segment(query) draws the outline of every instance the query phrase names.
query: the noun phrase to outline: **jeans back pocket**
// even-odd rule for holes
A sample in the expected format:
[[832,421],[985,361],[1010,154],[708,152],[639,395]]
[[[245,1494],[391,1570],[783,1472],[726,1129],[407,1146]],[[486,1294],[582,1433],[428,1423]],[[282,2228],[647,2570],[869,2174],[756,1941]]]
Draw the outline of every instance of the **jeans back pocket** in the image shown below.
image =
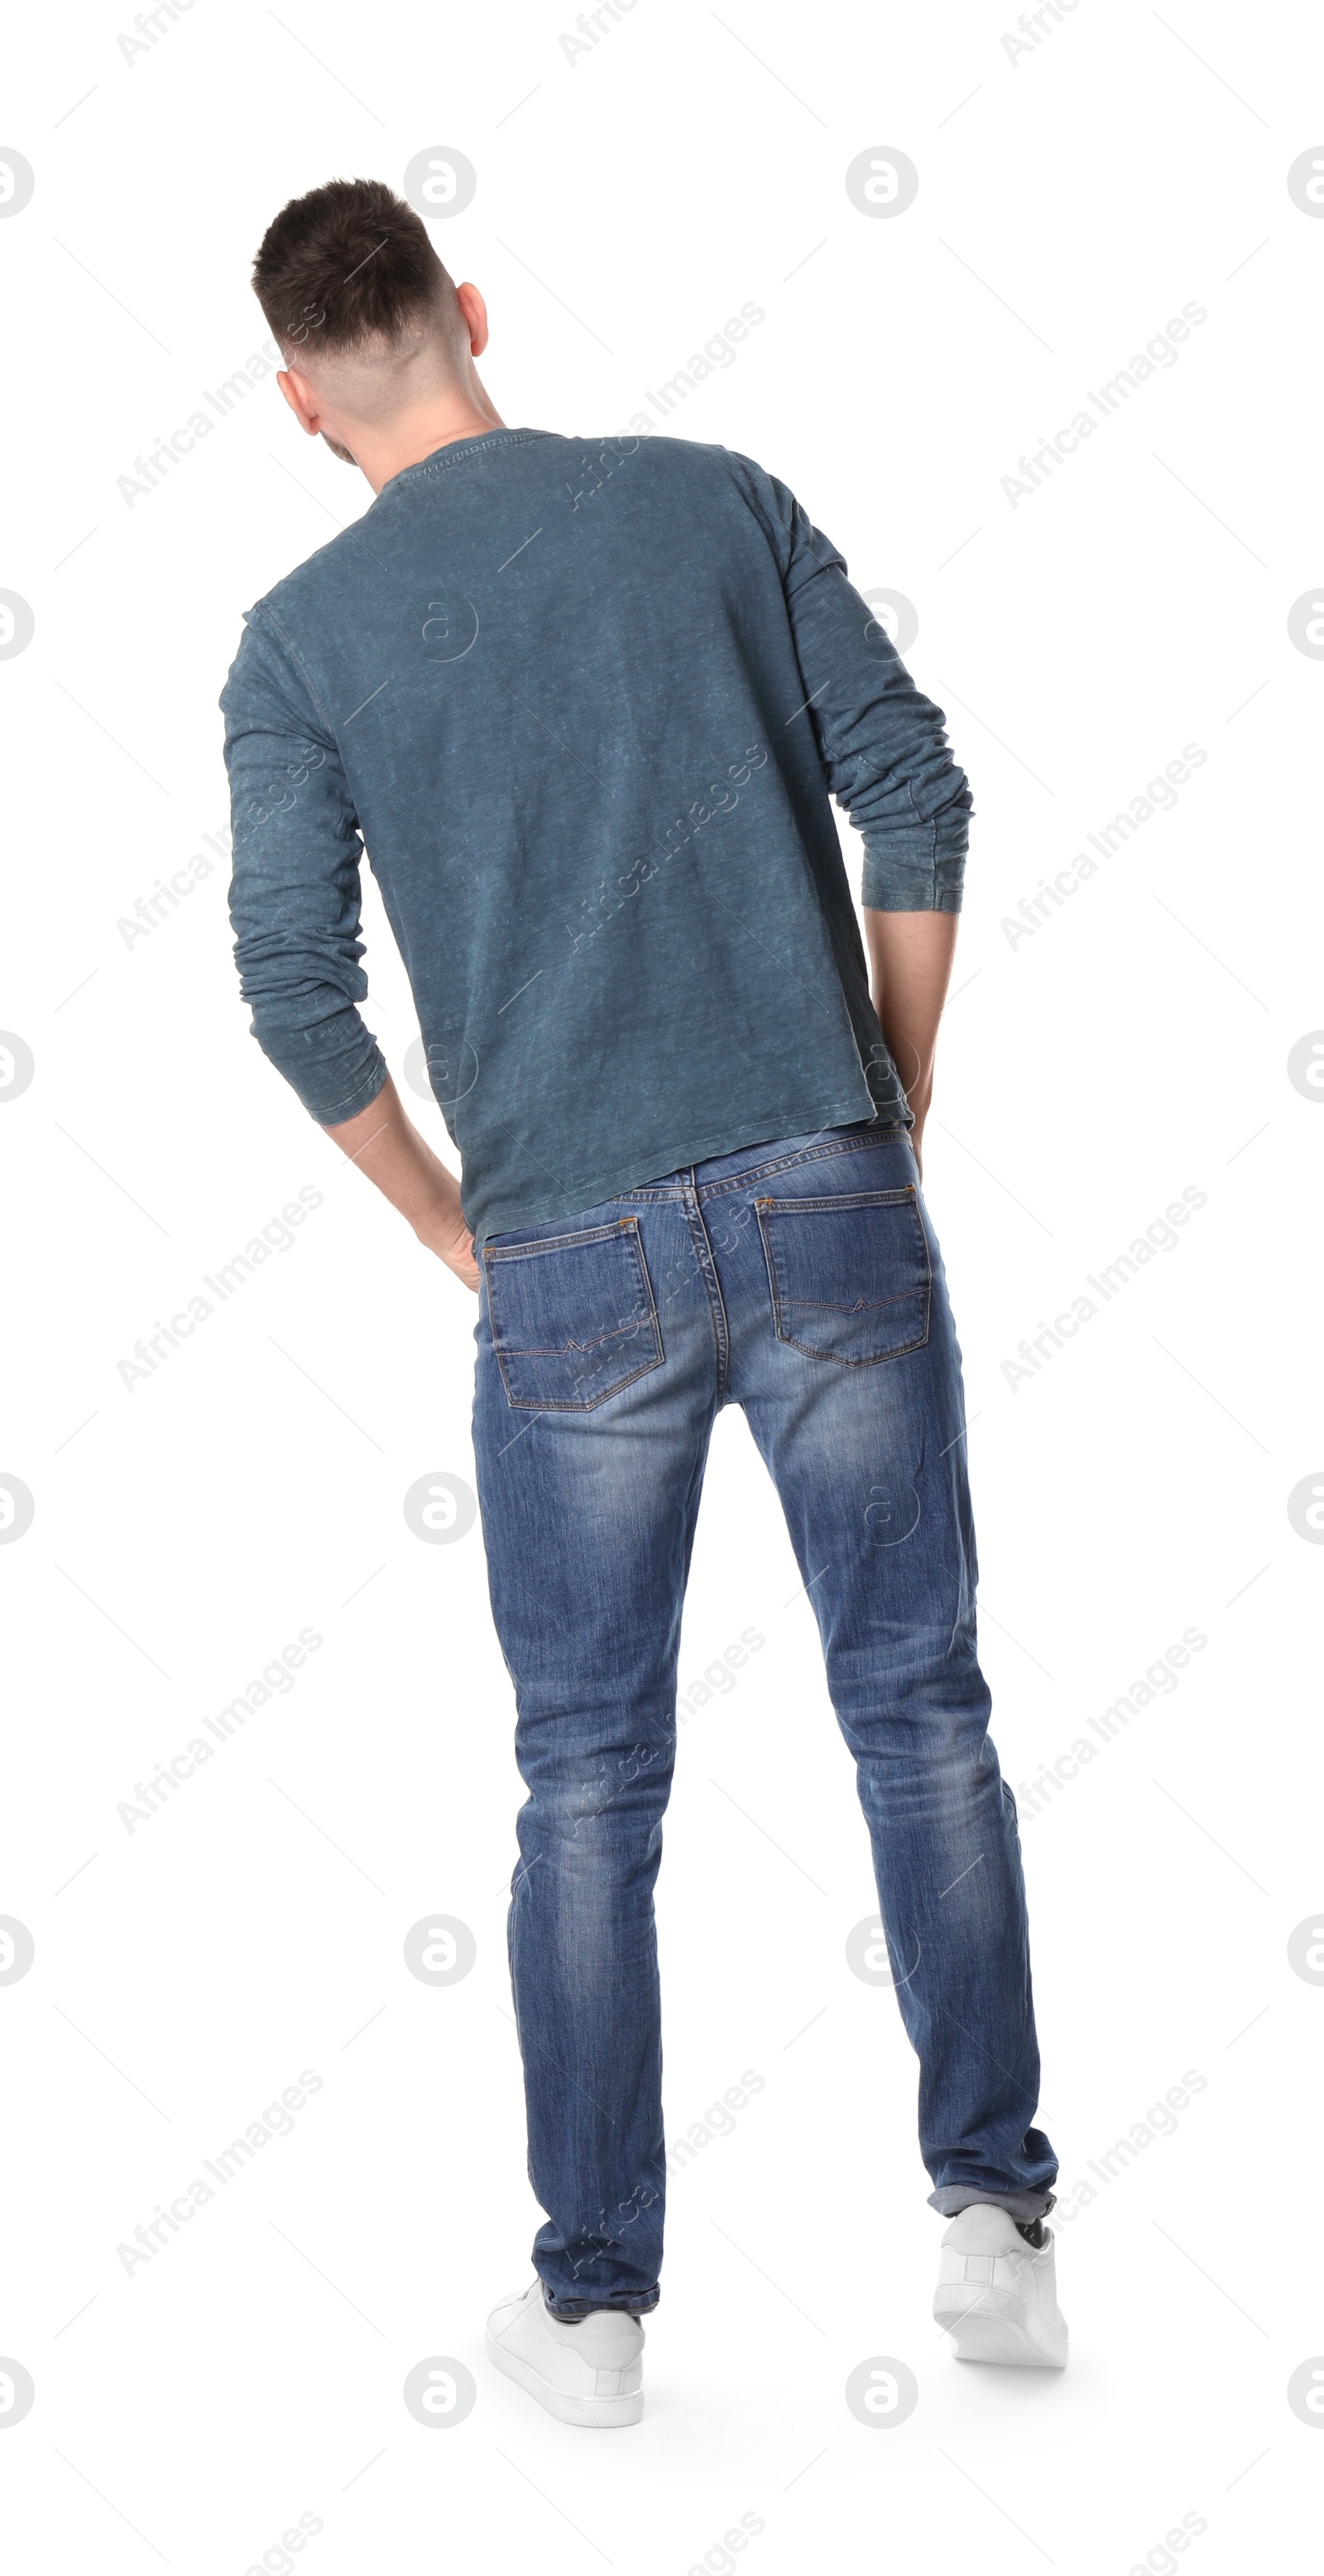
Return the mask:
[[492,1343],[510,1405],[519,1409],[589,1411],[664,1362],[663,1342],[636,1219],[630,1218],[572,1233],[515,1244],[488,1244],[482,1251]]
[[925,1345],[928,1339],[932,1274],[929,1250],[913,1184],[904,1188],[830,1197],[757,1198],[755,1204],[766,1259],[776,1337],[807,1355],[849,1366],[888,1360]]

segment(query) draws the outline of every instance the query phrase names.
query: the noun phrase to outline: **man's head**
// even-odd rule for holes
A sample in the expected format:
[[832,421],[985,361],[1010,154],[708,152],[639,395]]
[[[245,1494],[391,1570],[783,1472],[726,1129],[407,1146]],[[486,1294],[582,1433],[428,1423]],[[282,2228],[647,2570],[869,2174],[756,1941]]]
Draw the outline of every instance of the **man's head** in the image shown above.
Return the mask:
[[337,455],[361,466],[376,487],[410,458],[396,454],[434,426],[439,434],[427,444],[498,424],[471,362],[487,343],[486,313],[481,296],[472,285],[455,286],[435,252],[423,220],[382,181],[337,179],[287,204],[269,226],[254,261],[252,284],[287,364],[278,381],[287,402],[309,434],[321,434]]

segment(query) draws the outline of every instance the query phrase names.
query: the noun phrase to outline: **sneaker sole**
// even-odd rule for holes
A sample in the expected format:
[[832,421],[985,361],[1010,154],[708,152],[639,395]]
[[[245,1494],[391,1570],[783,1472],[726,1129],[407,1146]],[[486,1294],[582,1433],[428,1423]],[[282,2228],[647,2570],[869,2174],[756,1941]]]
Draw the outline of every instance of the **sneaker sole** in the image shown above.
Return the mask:
[[487,2356],[495,2367],[518,2384],[559,2421],[584,2428],[616,2429],[636,2423],[642,2418],[644,2403],[643,2389],[612,2397],[577,2397],[554,2387],[534,2366],[508,2350],[489,2332],[486,2337]]
[[941,2291],[935,2299],[933,2313],[936,2321],[952,2338],[959,2361],[1057,2370],[1067,2367],[1067,2337],[1048,2339],[1040,2328],[1037,2336],[1026,2304],[1008,2292],[985,2290],[973,2305],[962,2302],[959,2285],[954,2285],[954,2295],[945,2298]]

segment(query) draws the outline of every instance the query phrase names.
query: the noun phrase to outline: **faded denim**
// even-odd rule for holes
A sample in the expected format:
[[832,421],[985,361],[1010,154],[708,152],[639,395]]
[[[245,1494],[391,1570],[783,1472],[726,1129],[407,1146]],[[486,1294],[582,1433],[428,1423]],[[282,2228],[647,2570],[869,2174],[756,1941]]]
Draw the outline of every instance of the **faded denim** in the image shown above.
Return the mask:
[[919,2141],[940,2211],[993,2200],[1028,2222],[1048,2207],[1057,2159],[1034,2120],[1039,2076],[1017,1814],[987,1731],[991,1702],[976,1653],[974,1535],[967,1484],[960,1360],[942,1270],[905,1128],[843,1127],[709,1160],[579,1212],[572,1223],[495,1234],[483,1248],[474,1420],[480,1500],[495,1623],[518,1697],[517,1756],[525,1788],[509,1918],[510,1959],[526,2086],[530,2180],[547,2217],[533,2248],[548,2304],[568,2318],[605,2304],[645,2312],[657,2302],[666,2186],[653,1893],[673,1765],[679,1623],[709,1439],[718,1406],[740,1404],[776,1486],[821,1635],[830,1695],[856,1766],[898,2002],[920,2064]]

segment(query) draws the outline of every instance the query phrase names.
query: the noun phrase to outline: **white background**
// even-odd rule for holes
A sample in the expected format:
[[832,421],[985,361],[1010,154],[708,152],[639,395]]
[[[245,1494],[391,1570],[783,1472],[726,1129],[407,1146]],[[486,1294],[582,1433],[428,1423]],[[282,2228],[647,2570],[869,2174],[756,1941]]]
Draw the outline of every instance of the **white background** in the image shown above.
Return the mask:
[[[1319,34],[1304,10],[1086,0],[1013,62],[994,0],[912,10],[645,1],[570,62],[554,8],[198,4],[129,61],[106,9],[30,10],[11,27],[7,138],[36,169],[32,203],[0,226],[8,356],[3,584],[32,604],[35,638],[0,668],[9,786],[3,1023],[33,1049],[35,1079],[0,1103],[8,1226],[4,1456],[37,1510],[0,1565],[16,1678],[5,1735],[0,1908],[31,1928],[36,1963],[0,1995],[7,2070],[0,2348],[32,2373],[37,2402],[0,2440],[16,2568],[244,2572],[306,2511],[310,2570],[873,2567],[1131,2570],[1189,2513],[1202,2573],[1299,2562],[1315,2430],[1287,2405],[1288,2374],[1324,2346],[1317,2244],[1320,1989],[1290,1969],[1287,1939],[1322,1898],[1309,1601],[1322,1561],[1288,1522],[1287,1494],[1322,1464],[1309,1215],[1324,1118],[1286,1074],[1290,1046],[1322,1022],[1311,787],[1323,669],[1288,638],[1288,610],[1321,577],[1314,328],[1324,227],[1291,202],[1285,174],[1324,128]],[[507,422],[609,434],[748,298],[768,317],[672,426],[753,453],[795,487],[865,587],[897,588],[919,612],[910,668],[943,707],[976,798],[967,900],[925,1167],[965,1355],[993,1729],[1010,1780],[1029,1781],[1189,1625],[1209,1640],[1179,1681],[1024,1828],[1049,2126],[1069,2189],[1190,2068],[1207,2080],[1180,2120],[1059,2231],[1067,2375],[963,2370],[928,2318],[939,2233],[914,2141],[915,2067],[891,1999],[850,1974],[845,1938],[874,1907],[867,1842],[785,1532],[742,1420],[719,1421],[687,1610],[683,1682],[752,1625],[768,1646],[683,1732],[660,1889],[669,2138],[753,2068],[764,2089],[673,2183],[663,2304],[650,2322],[646,2421],[607,2445],[555,2425],[482,2359],[485,2310],[526,2277],[533,2226],[503,1936],[518,1781],[477,1536],[431,1548],[403,1520],[404,1491],[431,1470],[470,1480],[471,1306],[309,1121],[248,1037],[229,952],[222,866],[131,948],[116,923],[225,822],[217,697],[247,604],[369,502],[366,485],[296,431],[269,380],[132,509],[116,482],[262,342],[247,262],[276,207],[333,174],[389,179],[432,144],[468,155],[478,194],[434,239],[492,310],[484,377]],[[116,1804],[307,1624],[325,1638],[294,1687],[131,1835]],[[325,1194],[297,1239],[131,1394],[116,1364],[303,1185]],[[1189,1186],[1208,1205],[1033,1381],[1010,1386],[1000,1364]],[[129,2277],[115,2250],[308,2067],[323,2087],[259,2159]],[[1208,318],[1052,478],[1012,508],[1000,480],[1191,300]],[[1062,910],[1013,948],[1000,923],[1192,741],[1206,764]],[[403,974],[369,889],[370,1018],[397,1073],[416,1030]],[[479,2400],[463,2424],[425,2430],[401,2402],[405,2371],[432,2354],[466,2362]],[[406,1971],[403,1936],[433,1907],[473,1927],[473,1973],[436,1991]],[[847,2372],[874,2354],[905,2359],[921,2390],[906,2424],[869,2429],[844,2404]],[[858,214],[843,174],[872,145],[908,153],[921,186],[901,218]],[[743,2513],[764,2523],[739,2560],[720,2541]]]

